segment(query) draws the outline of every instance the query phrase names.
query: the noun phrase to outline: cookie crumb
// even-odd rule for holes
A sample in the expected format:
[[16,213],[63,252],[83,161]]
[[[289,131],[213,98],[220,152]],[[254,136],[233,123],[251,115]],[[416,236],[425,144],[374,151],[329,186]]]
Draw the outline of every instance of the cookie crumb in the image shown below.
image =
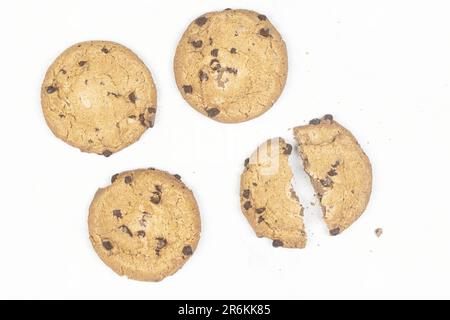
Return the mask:
[[381,228],[377,228],[375,231],[375,235],[379,238],[381,237],[383,233],[383,229]]

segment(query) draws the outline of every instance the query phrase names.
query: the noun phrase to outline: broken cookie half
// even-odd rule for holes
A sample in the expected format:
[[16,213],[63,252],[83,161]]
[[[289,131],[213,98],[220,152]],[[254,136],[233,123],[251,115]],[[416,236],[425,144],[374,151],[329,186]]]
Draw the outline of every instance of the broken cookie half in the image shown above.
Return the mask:
[[[369,160],[352,134],[336,122],[331,115],[327,115],[321,119],[313,119],[309,125],[294,128],[294,135],[299,145],[298,149],[304,164],[304,168],[311,180],[322,207],[325,222],[333,236],[340,234],[361,216],[367,206],[370,197],[372,185],[372,168]],[[250,158],[245,161],[245,169],[241,177],[241,206],[244,214],[258,237],[266,237],[272,239],[274,247],[302,248],[306,246],[307,239],[303,219],[303,208],[291,184],[293,173],[289,165],[288,159],[292,151],[292,146],[288,144],[281,138],[276,138],[268,141],[261,145]]]
[[245,169],[241,177],[241,206],[244,214],[258,237],[266,237],[273,240],[273,247],[304,248],[307,241],[303,220],[303,209],[296,194],[291,185],[293,174],[288,162],[288,158],[292,151],[292,146],[288,144],[280,137],[266,142],[259,147],[250,158],[245,161]]
[[299,146],[300,155],[303,160],[305,170],[309,175],[322,207],[325,221],[332,236],[340,234],[359,218],[366,208],[370,198],[372,186],[372,167],[368,158],[353,135],[333,119],[332,115],[327,115],[322,118],[312,120],[308,126],[301,126],[294,129],[294,134]]

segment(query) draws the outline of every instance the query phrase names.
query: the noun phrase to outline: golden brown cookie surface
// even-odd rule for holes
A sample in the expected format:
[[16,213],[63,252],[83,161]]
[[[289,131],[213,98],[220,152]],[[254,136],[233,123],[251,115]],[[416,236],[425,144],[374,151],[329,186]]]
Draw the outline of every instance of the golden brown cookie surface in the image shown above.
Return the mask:
[[182,267],[196,249],[199,240],[201,228],[199,210],[193,194],[181,181],[179,176],[174,176],[164,172],[152,169],[126,172],[113,176],[111,185],[98,191],[95,196],[89,210],[89,231],[92,244],[95,250],[102,260],[119,275],[124,275],[131,279],[146,281],[159,281],[172,274]]
[[195,109],[205,115],[220,122],[233,123],[246,121],[254,118],[266,112],[275,102],[281,94],[285,85],[288,70],[286,46],[280,34],[265,16],[252,11],[244,10],[224,10],[226,11],[208,13],[196,19],[188,28],[181,39],[176,52],[174,63],[174,68],[177,85],[185,100]]
[[293,148],[281,138],[277,138],[268,141],[261,145],[253,155],[245,163],[245,169],[241,177],[241,209],[258,237],[266,237],[272,239],[274,247],[298,248],[304,248],[307,240],[303,222],[303,209],[296,194],[291,185],[293,174],[288,162],[288,158]]
[[154,124],[156,109],[156,89],[150,72],[141,60],[130,50],[116,43],[101,41],[93,41],[77,44],[63,52],[49,68],[42,86],[41,95],[42,108],[48,125],[55,135],[69,144],[83,151],[100,154],[108,156],[124,148],[138,140],[143,133]]
[[338,235],[346,229],[359,218],[366,208],[370,198],[372,186],[372,170],[371,163],[353,135],[346,129],[336,122],[330,114],[320,119],[313,119],[308,126],[301,126],[294,129],[294,135],[299,144],[299,152],[304,162],[305,170],[309,175],[321,202],[325,221],[332,235]]

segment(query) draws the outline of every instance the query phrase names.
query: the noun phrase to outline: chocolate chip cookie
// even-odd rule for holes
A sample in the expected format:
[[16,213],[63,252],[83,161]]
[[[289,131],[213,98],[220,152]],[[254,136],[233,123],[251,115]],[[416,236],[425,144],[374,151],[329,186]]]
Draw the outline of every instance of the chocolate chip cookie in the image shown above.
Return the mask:
[[313,119],[308,126],[301,126],[294,129],[294,135],[299,144],[299,151],[304,163],[305,170],[309,175],[322,205],[325,221],[332,236],[338,235],[356,221],[364,211],[370,198],[372,186],[372,170],[371,163],[353,135],[346,129],[336,122],[331,115],[327,115],[321,119]]
[[219,12],[213,12],[202,15],[190,24],[179,43],[174,60],[174,68],[177,85],[184,98],[194,109],[211,118],[220,122],[233,123],[246,121],[257,117],[265,112],[272,106],[282,93],[286,81],[288,69],[288,63],[286,47],[282,37],[266,16],[252,11],[244,10],[227,10]]
[[303,209],[296,194],[291,185],[293,174],[288,162],[288,158],[293,147],[280,138],[267,141],[261,145],[251,157],[245,161],[245,169],[241,177],[241,188],[240,195],[242,211],[258,237],[266,237],[272,239],[274,247],[298,248],[304,248],[307,240],[303,222]]
[[152,169],[125,172],[112,177],[110,186],[98,190],[89,209],[89,231],[92,244],[95,250],[102,260],[119,275],[124,275],[131,279],[146,281],[159,281],[179,270],[195,251],[200,235],[201,228],[199,210],[193,194],[181,180],[180,176]]
[[42,86],[41,95],[42,109],[48,125],[55,135],[69,144],[85,152],[101,154],[107,157],[137,141],[148,128],[153,127],[155,119],[157,94],[151,73],[140,59],[128,49],[116,43],[101,41],[94,41],[77,44],[63,52],[49,68]]

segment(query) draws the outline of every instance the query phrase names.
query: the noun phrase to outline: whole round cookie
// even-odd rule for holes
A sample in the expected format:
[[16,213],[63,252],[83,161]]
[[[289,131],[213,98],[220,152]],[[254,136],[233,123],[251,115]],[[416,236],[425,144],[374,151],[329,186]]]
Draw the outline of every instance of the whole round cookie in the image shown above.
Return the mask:
[[233,123],[242,122],[255,118],[267,111],[280,96],[286,82],[288,67],[286,46],[281,36],[265,15],[246,10],[224,10],[226,11],[207,13],[193,21],[184,34],[177,48],[174,63],[174,69],[177,85],[185,100],[195,109],[205,115],[220,122]]
[[143,281],[159,281],[179,270],[194,252],[200,237],[201,225],[198,207],[193,194],[181,181],[180,176],[153,169],[142,169],[114,175],[110,186],[98,190],[89,209],[89,227],[90,239],[95,250],[102,260],[119,275],[124,275],[131,279]]
[[144,64],[132,51],[117,43],[98,41],[92,41],[75,45],[63,52],[50,67],[45,77],[41,91],[41,100],[43,112],[48,125],[55,135],[69,144],[85,152],[95,153],[108,156],[128,146],[138,140],[147,129],[153,126],[155,118],[157,94],[151,73]]

